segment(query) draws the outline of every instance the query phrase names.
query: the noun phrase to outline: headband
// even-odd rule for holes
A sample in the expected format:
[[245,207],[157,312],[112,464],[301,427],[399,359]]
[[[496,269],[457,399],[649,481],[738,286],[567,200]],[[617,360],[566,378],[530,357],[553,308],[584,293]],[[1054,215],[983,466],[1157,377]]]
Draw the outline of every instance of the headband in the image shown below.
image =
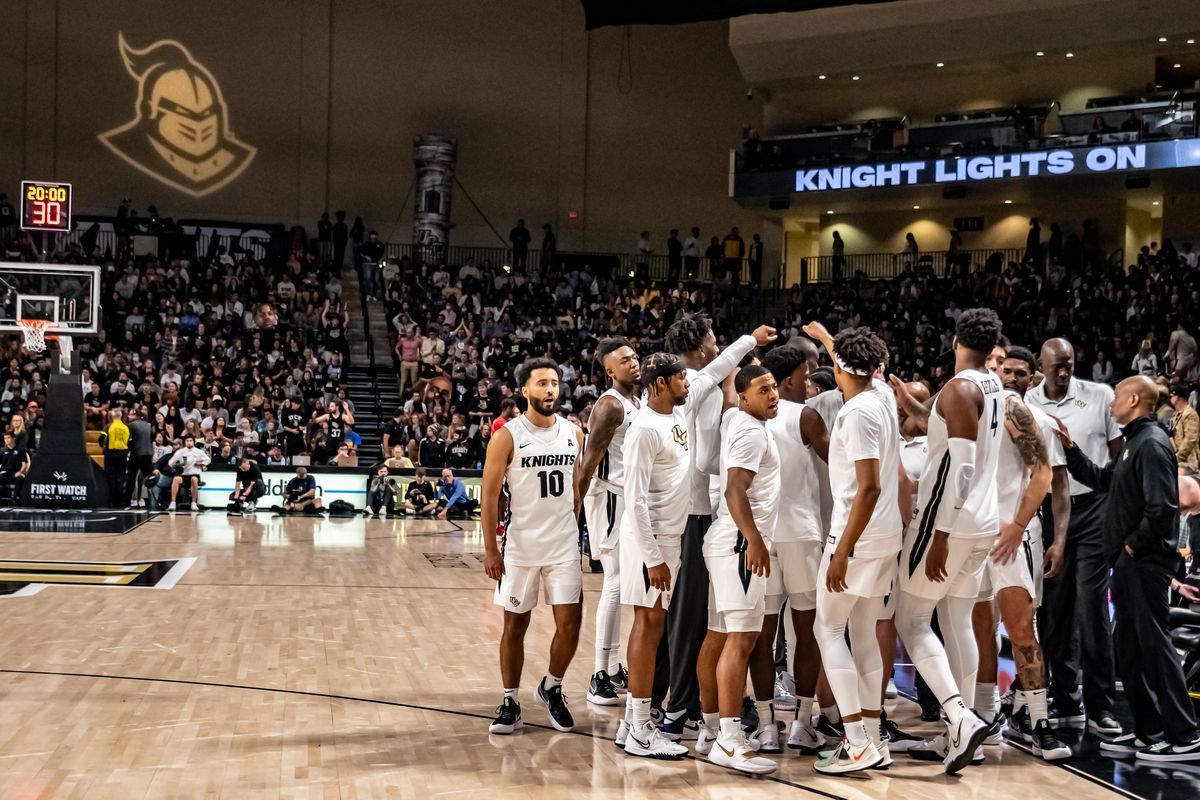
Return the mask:
[[669,380],[677,374],[684,372],[686,368],[681,360],[663,364],[643,371],[642,378],[645,386],[652,386],[660,377]]
[[863,377],[871,377],[874,371],[867,371],[850,367],[835,351],[834,355],[834,359],[841,370],[852,375]]

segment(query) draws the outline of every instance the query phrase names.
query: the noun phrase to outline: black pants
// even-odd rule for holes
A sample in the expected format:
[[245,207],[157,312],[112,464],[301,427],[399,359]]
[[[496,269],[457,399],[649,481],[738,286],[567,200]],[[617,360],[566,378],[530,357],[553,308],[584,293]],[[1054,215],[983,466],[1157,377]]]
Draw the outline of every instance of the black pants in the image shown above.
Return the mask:
[[130,456],[128,472],[128,483],[124,499],[126,506],[136,493],[140,491],[140,487],[146,478],[150,477],[153,471],[153,460],[152,455],[135,455]]
[[104,453],[105,462],[104,467],[108,491],[108,501],[110,507],[123,507],[128,504],[125,496],[126,474],[129,461],[129,451],[106,449]]
[[231,502],[247,503],[255,503],[266,494],[266,486],[264,481],[260,480],[255,482],[248,495],[243,500],[235,500],[236,496],[245,488],[245,484],[238,482],[234,491],[230,496]]
[[667,278],[666,284],[667,288],[672,288],[679,281],[682,270],[682,259],[678,257],[673,256],[669,258]]
[[700,269],[700,257],[689,256],[684,258],[684,276],[686,280],[690,280],[694,279],[699,275]]
[[698,718],[700,714],[699,688],[696,669],[699,653],[708,629],[709,576],[702,550],[703,541],[712,520],[710,515],[689,515],[686,529],[681,541],[681,562],[676,585],[667,614],[664,632],[669,653],[669,712],[687,710],[691,716]]
[[372,513],[378,514],[381,509],[390,512],[394,510],[395,500],[395,493],[389,484],[383,488],[374,490],[369,494],[367,503],[368,507]]
[[[1094,493],[1073,497],[1064,568],[1056,578],[1045,580],[1043,606],[1038,616],[1041,642],[1050,674],[1049,693],[1059,711],[1073,711],[1082,705],[1090,716],[1113,711],[1115,699],[1112,630],[1107,594],[1109,586],[1109,565],[1103,554],[1102,529],[1107,497]],[[1083,683],[1082,699],[1077,688]],[[1052,524],[1045,527],[1052,532]]]
[[1115,645],[1118,669],[1133,719],[1133,731],[1143,739],[1164,739],[1173,744],[1184,744],[1195,739],[1199,732],[1179,659],[1172,643],[1168,626],[1170,584],[1176,568],[1163,562],[1150,559],[1134,559],[1123,553],[1113,569],[1112,590],[1115,608]]

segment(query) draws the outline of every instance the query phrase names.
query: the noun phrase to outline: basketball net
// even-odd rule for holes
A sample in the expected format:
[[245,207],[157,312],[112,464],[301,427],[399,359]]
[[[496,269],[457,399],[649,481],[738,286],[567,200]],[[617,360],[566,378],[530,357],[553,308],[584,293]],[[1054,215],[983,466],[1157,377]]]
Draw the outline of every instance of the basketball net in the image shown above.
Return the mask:
[[36,319],[22,319],[17,321],[23,332],[23,349],[32,353],[43,353],[47,348],[45,330],[48,324],[48,320]]

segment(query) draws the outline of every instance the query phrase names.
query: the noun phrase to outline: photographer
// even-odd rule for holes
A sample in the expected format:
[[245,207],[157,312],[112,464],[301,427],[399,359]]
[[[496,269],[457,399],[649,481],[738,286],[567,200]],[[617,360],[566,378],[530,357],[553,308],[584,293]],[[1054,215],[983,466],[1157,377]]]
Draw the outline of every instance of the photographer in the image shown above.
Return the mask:
[[439,518],[445,519],[451,514],[465,518],[470,516],[476,510],[477,502],[468,496],[465,486],[461,480],[456,478],[451,470],[447,468],[442,470],[442,480],[438,488],[438,500]]
[[250,515],[255,513],[257,500],[265,494],[266,487],[258,464],[250,456],[243,456],[239,461],[235,479],[235,487],[231,497],[232,502],[229,508],[229,513],[239,513]]
[[420,515],[430,514],[437,508],[435,488],[426,478],[426,472],[423,468],[417,467],[414,479],[408,485],[405,497],[405,512]]
[[379,465],[375,475],[371,477],[368,483],[367,502],[367,517],[377,516],[381,519],[387,519],[388,512],[394,508],[396,492],[395,487],[395,480],[391,478],[386,465]]
[[296,468],[296,476],[288,482],[285,488],[285,495],[283,508],[285,512],[301,511],[311,515],[320,515],[323,511],[322,502],[317,492],[317,486],[315,478],[309,474],[304,465]]

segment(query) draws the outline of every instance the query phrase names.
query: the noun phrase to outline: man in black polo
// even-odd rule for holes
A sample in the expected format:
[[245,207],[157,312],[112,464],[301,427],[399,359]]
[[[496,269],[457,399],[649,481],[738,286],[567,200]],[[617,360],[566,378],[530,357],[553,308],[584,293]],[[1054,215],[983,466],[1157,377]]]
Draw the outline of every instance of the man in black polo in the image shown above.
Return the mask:
[[1059,435],[1065,446],[1069,473],[1075,479],[1110,496],[1103,521],[1103,548],[1105,560],[1113,567],[1112,592],[1116,611],[1114,636],[1117,664],[1133,719],[1133,731],[1101,744],[1101,751],[1116,756],[1135,756],[1138,762],[1160,763],[1200,762],[1200,732],[1169,629],[1169,591],[1178,565],[1179,502],[1177,462],[1170,438],[1156,421],[1157,387],[1147,376],[1128,377],[1118,385],[1111,406],[1112,417],[1123,426],[1125,445],[1119,456],[1101,469],[1074,443],[1069,429],[1060,422]]

